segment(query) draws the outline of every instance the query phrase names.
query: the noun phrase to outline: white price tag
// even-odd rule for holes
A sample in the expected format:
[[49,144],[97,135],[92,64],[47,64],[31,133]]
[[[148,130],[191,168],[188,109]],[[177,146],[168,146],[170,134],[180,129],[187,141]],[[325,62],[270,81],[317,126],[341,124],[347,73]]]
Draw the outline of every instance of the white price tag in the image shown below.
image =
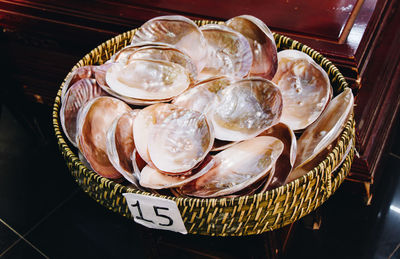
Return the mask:
[[127,202],[129,208],[134,219],[134,221],[147,227],[151,228],[174,231],[175,232],[179,232],[183,234],[187,234],[187,231],[184,225],[179,209],[174,201],[157,197],[131,193],[123,193],[124,196]]

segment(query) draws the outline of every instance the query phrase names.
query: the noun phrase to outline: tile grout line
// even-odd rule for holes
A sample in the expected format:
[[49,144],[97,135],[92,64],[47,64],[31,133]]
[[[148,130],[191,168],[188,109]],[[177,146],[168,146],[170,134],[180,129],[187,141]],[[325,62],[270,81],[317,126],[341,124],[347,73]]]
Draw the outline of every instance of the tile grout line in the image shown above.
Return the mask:
[[395,158],[400,160],[400,156],[394,153],[390,152],[389,151],[389,155],[393,156]]
[[46,258],[50,258],[47,256],[35,246],[15,230],[4,221],[0,218],[0,222],[2,223],[18,236],[20,239],[15,242],[1,254],[0,253],[0,257],[7,253],[12,247],[18,243],[21,239],[27,243],[38,252],[43,256]]
[[26,232],[22,235],[25,237],[28,235],[34,230],[48,218],[57,210],[61,207],[73,197],[79,190],[78,186],[66,199],[61,202],[55,207],[46,215],[41,219],[33,226]]
[[400,243],[399,243],[394,250],[389,256],[388,259],[392,258],[392,257],[400,247]]
[[58,209],[61,207],[74,196],[78,192],[79,188],[76,188],[65,200],[60,203],[55,207],[45,216],[40,220],[32,227],[25,233],[22,235],[20,234],[5,222],[0,218],[0,222],[4,224],[6,226],[19,237],[21,238],[17,240],[1,253],[0,256],[1,257],[4,255],[16,245],[21,241],[21,239],[25,241],[41,254],[46,258],[50,258],[47,256],[37,248],[30,242],[25,238],[27,236],[35,229],[41,224],[49,217]]

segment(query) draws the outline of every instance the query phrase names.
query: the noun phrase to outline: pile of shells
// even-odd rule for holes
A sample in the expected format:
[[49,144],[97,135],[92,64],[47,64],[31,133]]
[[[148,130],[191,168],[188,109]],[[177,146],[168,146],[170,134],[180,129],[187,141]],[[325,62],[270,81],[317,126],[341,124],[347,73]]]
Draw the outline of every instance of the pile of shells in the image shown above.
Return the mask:
[[64,132],[70,142],[80,150],[81,158],[86,165],[101,176],[130,184],[141,190],[168,193],[179,196],[202,197],[234,197],[240,195],[248,195],[278,187],[302,176],[322,161],[335,145],[353,109],[353,94],[348,88],[332,100],[332,89],[327,73],[306,54],[295,50],[285,50],[278,53],[272,33],[262,21],[252,16],[244,15],[230,19],[223,24],[210,24],[199,27],[191,20],[182,16],[163,16],[152,19],[141,26],[133,36],[131,44],[117,52],[103,65],[80,67],[72,72],[63,87],[60,117]]

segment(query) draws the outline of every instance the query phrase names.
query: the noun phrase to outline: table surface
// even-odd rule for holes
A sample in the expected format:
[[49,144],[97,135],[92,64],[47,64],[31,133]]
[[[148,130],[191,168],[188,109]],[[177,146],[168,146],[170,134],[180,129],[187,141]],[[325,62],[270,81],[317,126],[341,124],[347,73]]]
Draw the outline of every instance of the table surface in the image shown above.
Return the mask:
[[[136,258],[229,258],[268,258],[267,253],[269,244],[265,241],[268,234],[247,237],[221,238],[187,235],[155,230],[147,229],[104,208],[93,200],[80,189],[70,174],[58,149],[51,125],[51,107],[27,102],[17,93],[1,93],[2,102],[0,113],[0,257],[9,258],[117,258],[128,256]],[[382,180],[379,184],[372,206],[365,206],[361,195],[348,188],[351,183],[346,182],[319,210],[322,220],[320,230],[310,230],[304,219],[296,223],[286,250],[285,258],[301,258],[306,255],[310,258],[389,258],[400,258],[400,137],[392,140],[393,146],[382,164]]]

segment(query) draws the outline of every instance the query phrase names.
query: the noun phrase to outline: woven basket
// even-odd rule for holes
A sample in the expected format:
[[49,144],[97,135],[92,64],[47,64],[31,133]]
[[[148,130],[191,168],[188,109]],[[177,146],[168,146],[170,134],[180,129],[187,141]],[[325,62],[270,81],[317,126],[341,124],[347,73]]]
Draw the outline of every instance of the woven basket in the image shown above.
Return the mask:
[[[180,198],[151,194],[127,187],[102,177],[84,166],[78,158],[76,151],[66,139],[61,130],[59,116],[61,90],[64,85],[65,80],[60,88],[56,97],[53,109],[53,123],[60,150],[72,175],[83,190],[99,203],[111,210],[132,219],[125,199],[122,194],[130,192],[161,197],[175,201],[179,209],[188,233],[215,236],[237,236],[258,234],[280,228],[293,222],[310,213],[322,204],[335,192],[349,172],[354,154],[354,139],[355,133],[353,115],[348,121],[335,148],[321,163],[306,175],[284,186],[259,194],[234,198]],[[275,39],[278,49],[295,49],[305,52],[315,60],[328,73],[335,95],[348,86],[343,76],[333,64],[316,51],[294,40],[278,34],[274,34]],[[104,63],[117,51],[129,44],[136,29],[117,36],[103,43],[81,59],[71,70],[87,65]],[[195,22],[199,25],[218,22],[205,20]],[[345,159],[344,156],[349,145],[353,146]],[[341,160],[343,161],[336,171],[332,173],[332,169],[337,167]]]

